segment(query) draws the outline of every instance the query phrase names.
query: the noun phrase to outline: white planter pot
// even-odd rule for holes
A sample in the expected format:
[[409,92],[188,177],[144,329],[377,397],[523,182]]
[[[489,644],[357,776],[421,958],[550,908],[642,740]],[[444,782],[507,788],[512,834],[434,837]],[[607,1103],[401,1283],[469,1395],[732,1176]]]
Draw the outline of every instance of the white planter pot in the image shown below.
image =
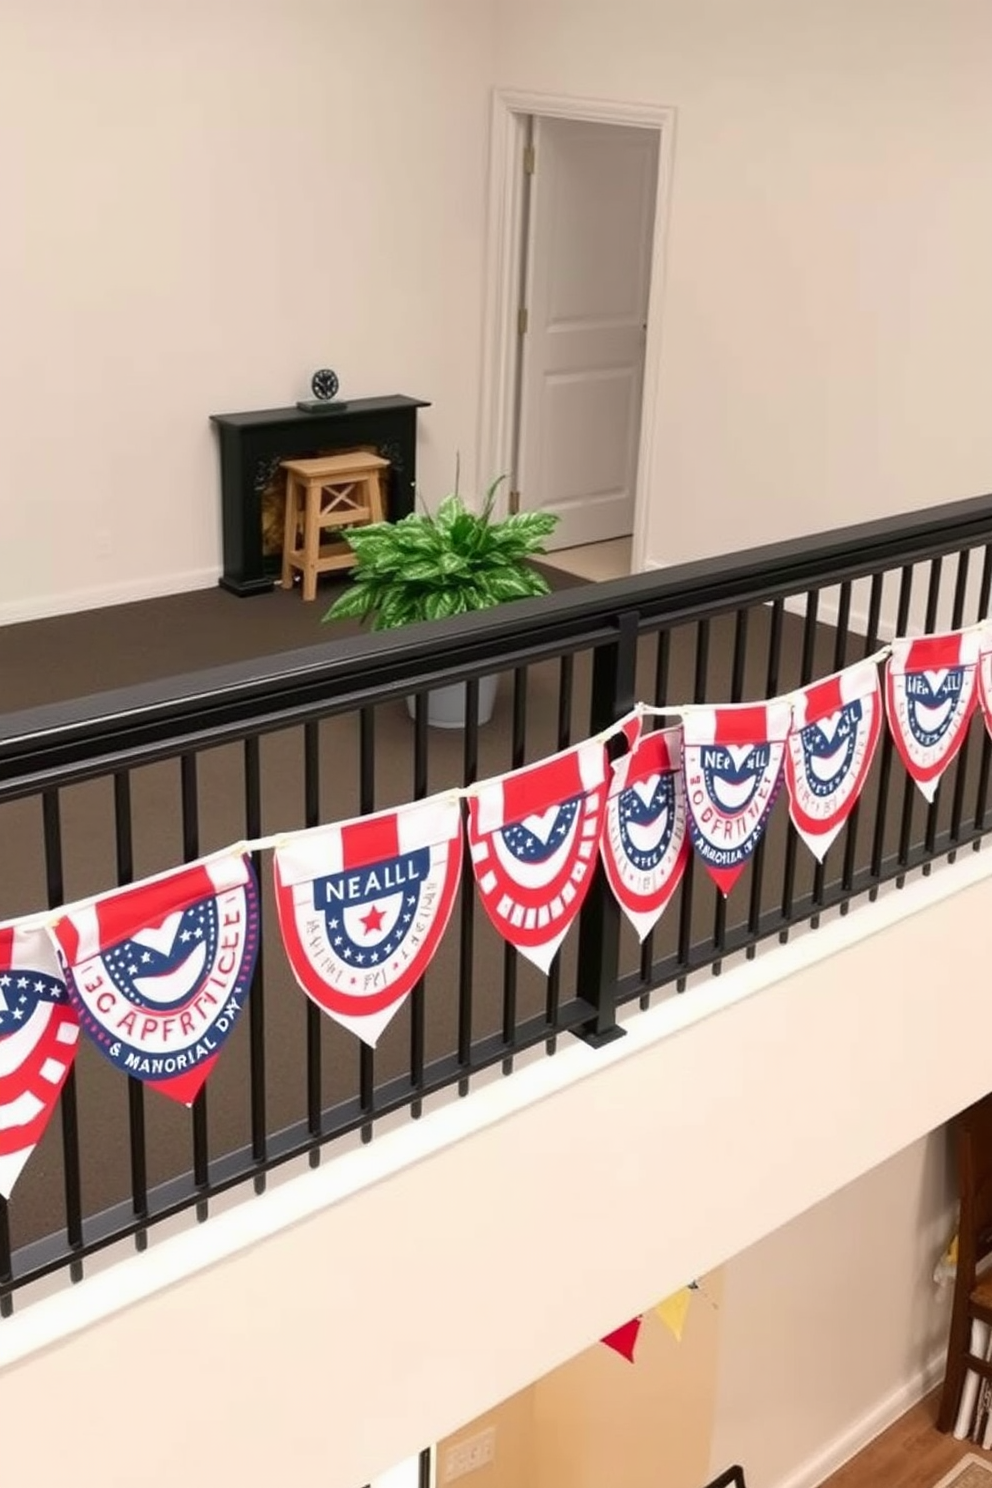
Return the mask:
[[[467,684],[462,682],[431,690],[428,694],[427,720],[430,727],[450,729],[464,729],[466,721],[467,704],[466,700]],[[480,725],[487,723],[492,717],[499,680],[495,675],[479,679],[477,720]],[[415,718],[415,699],[411,695],[407,700],[407,709],[411,718]]]

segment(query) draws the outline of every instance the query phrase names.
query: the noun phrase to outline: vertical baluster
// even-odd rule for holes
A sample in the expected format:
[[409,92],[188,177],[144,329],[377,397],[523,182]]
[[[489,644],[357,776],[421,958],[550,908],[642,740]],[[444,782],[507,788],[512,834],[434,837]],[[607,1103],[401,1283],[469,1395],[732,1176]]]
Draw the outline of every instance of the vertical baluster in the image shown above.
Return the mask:
[[[781,906],[782,926],[779,932],[779,939],[782,944],[788,942],[793,915],[796,860],[799,836],[790,819],[787,826]],[[812,679],[815,651],[819,590],[807,591],[803,636],[800,676],[800,686],[807,686]]]
[[[858,828],[861,812],[861,798],[854,803],[844,830],[845,843],[842,876],[842,888],[846,894],[852,892],[857,859],[857,842]],[[875,573],[871,579],[867,628],[864,650],[865,659],[874,654],[878,647],[881,606],[884,587],[884,573]],[[846,898],[841,902],[840,911],[842,916],[847,914],[850,906],[850,900]],[[879,696],[878,706],[884,710],[884,700]]]
[[[322,1011],[308,996],[304,1001],[306,1005],[307,1118],[308,1130],[313,1141],[309,1154],[310,1166],[316,1168],[321,1162],[322,1110]],[[304,725],[304,819],[306,828],[316,827],[320,822],[320,726],[318,722],[310,722]]]
[[[145,1116],[142,1082],[129,1075],[127,1080],[129,1119],[129,1140],[133,1213],[139,1219],[147,1219],[148,1213],[147,1170]],[[113,776],[114,798],[116,869],[118,886],[122,887],[131,883],[134,876],[131,792],[130,771],[121,770]],[[147,1248],[147,1229],[141,1228],[135,1232],[135,1245],[139,1252]]]
[[[197,758],[195,754],[183,754],[180,759],[181,815],[184,862],[194,861],[199,855],[199,814]],[[205,1194],[209,1181],[209,1160],[207,1102],[207,1086],[203,1085],[195,1098],[191,1114],[194,1182],[197,1189]],[[209,1208],[207,1198],[203,1197],[196,1203],[196,1218],[202,1223],[208,1216]]]
[[[679,993],[685,990],[692,945],[692,915],[694,882],[696,870],[695,853],[690,853],[679,892],[681,896],[678,938],[677,963],[683,970],[677,979],[676,988]],[[707,676],[710,632],[710,621],[705,619],[697,622],[696,635],[695,668],[693,702],[701,705],[706,699]]]
[[[743,698],[748,622],[748,610],[741,609],[736,612],[730,703],[740,703]],[[721,893],[716,896],[714,918],[713,943],[715,958],[712,964],[712,974],[718,976],[722,970],[722,954],[725,946],[727,903],[726,897]]]
[[[969,729],[956,762],[949,837],[951,849],[948,855],[949,862],[955,862],[957,845],[960,840],[961,826],[968,763],[971,746],[971,729]],[[967,548],[959,556],[952,619],[952,628],[958,628],[963,624],[968,575],[972,550]],[[988,602],[988,588],[992,575],[987,552],[981,580],[979,602],[979,616],[983,615]],[[932,845],[928,839],[928,850],[932,850]]]
[[558,717],[557,728],[558,750],[570,747],[572,730],[572,713],[574,686],[574,655],[568,654],[561,657],[559,668]]
[[[877,900],[878,882],[881,876],[884,851],[888,804],[888,791],[891,773],[894,744],[890,730],[886,728],[883,733],[875,823],[873,837],[870,873],[875,882],[869,890],[869,901]],[[901,571],[896,623],[896,636],[904,635],[907,627],[912,591],[914,572],[912,565],[905,565]]]
[[[667,700],[671,645],[671,632],[667,629],[657,632],[654,687],[653,700],[656,707],[664,707]],[[639,998],[640,1010],[647,1010],[651,1004],[651,995],[650,984],[652,979],[654,956],[654,931],[649,931],[641,945],[639,968],[640,979],[647,989]]]
[[[463,860],[461,884],[458,995],[457,1060],[463,1073],[458,1082],[458,1096],[466,1096],[470,1090],[468,1073],[471,1063],[472,1037],[475,891],[471,855],[466,851]],[[479,679],[471,679],[465,684],[466,706],[463,755],[463,786],[475,784],[478,774],[478,727]]]
[[[850,581],[844,581],[840,587],[832,668],[834,672],[841,671],[846,665],[852,585]],[[819,911],[823,903],[825,884],[826,865],[825,860],[815,863],[812,897],[814,912],[811,918],[811,925],[814,929],[819,927],[820,921]]]
[[0,1319],[10,1317],[14,1309],[12,1288],[13,1276],[12,1253],[7,1200],[0,1195]]
[[[747,959],[753,959],[760,931],[765,857],[765,839],[763,833],[757,844],[752,858],[750,902],[749,906]],[[769,630],[765,692],[766,699],[775,697],[779,690],[784,604],[783,599],[775,599],[772,603]]]
[[[410,1036],[410,1072],[412,1089],[422,1093],[424,1082],[425,1050],[425,977],[420,977],[412,990],[410,1001],[411,1013]],[[427,699],[426,694],[419,694],[415,700],[414,736],[413,791],[414,799],[424,799],[428,790],[428,744]],[[411,1105],[411,1116],[418,1120],[422,1113],[422,1095],[418,1093]]]
[[[518,952],[511,943],[503,942],[503,997],[502,1040],[505,1046],[512,1048],[515,1039],[518,967]],[[518,668],[514,671],[510,769],[521,768],[525,761],[527,683],[527,668]],[[501,1070],[505,1076],[513,1071],[513,1053],[504,1057]],[[559,674],[559,710],[558,727],[560,740],[562,728],[561,702],[562,678]]]
[[[267,1155],[264,965],[264,903],[260,894],[259,913],[259,951],[256,958],[248,1001],[249,1019],[250,1102],[253,1162],[261,1167],[253,1179],[256,1193],[262,1193],[266,1185],[265,1163]],[[249,839],[259,838],[262,833],[260,745],[258,735],[244,740],[244,765],[246,833]],[[253,867],[260,886],[262,882],[262,854],[257,851],[252,854]]]
[[[589,889],[579,914],[578,971],[577,993],[582,996],[590,985],[596,1011],[595,1018],[583,1025],[578,1035],[595,1047],[623,1036],[616,1019],[617,989],[619,966],[620,908],[611,890],[601,862],[596,858]],[[635,702],[636,668],[640,615],[636,610],[620,614],[615,641],[594,650],[589,729],[591,737],[602,732],[631,710]]]
[[[918,788],[907,772],[904,787],[898,853],[898,863],[901,868],[907,867],[912,844],[912,819]],[[931,560],[929,571],[929,580],[924,623],[924,634],[933,634],[936,629],[943,562],[942,556]],[[938,781],[933,798],[927,809],[926,841],[935,836],[942,784]],[[896,879],[896,886],[901,889],[905,883],[905,873],[900,873]],[[924,873],[930,873],[929,864],[924,864]]]
[[[81,1249],[83,1242],[82,1206],[76,1074],[77,1070],[74,1062],[63,1085],[60,1097],[67,1241],[71,1251]],[[48,907],[52,909],[62,906],[65,901],[60,799],[58,789],[48,789],[42,795],[45,868]],[[83,1265],[79,1258],[70,1263],[70,1279],[76,1283],[83,1278]]]
[[[374,810],[375,794],[375,714],[372,706],[360,709],[359,722],[359,814],[369,814]],[[359,1102],[362,1113],[370,1115],[374,1112],[375,1074],[374,1050],[363,1041],[359,1041]],[[370,1142],[373,1135],[373,1126],[370,1121],[363,1124],[361,1131],[361,1139],[364,1144]],[[426,698],[418,697],[417,704],[426,706]]]
[[421,1452],[419,1460],[418,1488],[432,1488],[433,1475],[432,1470],[432,1448],[426,1448]]

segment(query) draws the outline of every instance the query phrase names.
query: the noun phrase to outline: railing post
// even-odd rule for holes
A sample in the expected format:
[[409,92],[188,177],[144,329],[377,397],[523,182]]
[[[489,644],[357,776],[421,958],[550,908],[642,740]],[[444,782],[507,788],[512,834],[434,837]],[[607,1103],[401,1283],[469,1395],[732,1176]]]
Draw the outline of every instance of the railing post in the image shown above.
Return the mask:
[[[578,1037],[597,1048],[624,1035],[616,1020],[616,998],[619,970],[620,909],[608,885],[601,861],[597,857],[593,879],[580,916],[576,995],[595,1004],[597,1017],[575,1030]],[[616,640],[594,650],[589,734],[594,736],[631,711],[635,702],[637,645],[639,614],[634,610],[619,616]]]

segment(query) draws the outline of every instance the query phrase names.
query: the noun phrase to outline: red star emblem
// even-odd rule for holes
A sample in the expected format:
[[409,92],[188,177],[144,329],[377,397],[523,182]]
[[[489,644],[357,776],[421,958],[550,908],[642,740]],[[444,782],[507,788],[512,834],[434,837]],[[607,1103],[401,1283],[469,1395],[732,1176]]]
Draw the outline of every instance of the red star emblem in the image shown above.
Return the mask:
[[384,919],[384,913],[374,906],[373,906],[365,917],[361,917],[360,921],[365,928],[367,934],[380,930]]

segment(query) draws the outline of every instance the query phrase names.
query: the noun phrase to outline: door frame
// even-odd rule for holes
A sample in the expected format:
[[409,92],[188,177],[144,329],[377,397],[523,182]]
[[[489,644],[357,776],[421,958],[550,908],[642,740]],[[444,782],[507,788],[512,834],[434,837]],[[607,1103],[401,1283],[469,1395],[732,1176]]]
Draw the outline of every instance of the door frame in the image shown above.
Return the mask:
[[[676,110],[669,106],[586,99],[543,93],[496,89],[493,94],[490,142],[489,188],[477,490],[484,490],[494,477],[510,469],[513,416],[518,369],[517,345],[524,174],[521,165],[526,138],[526,120],[534,116],[653,129],[659,133],[658,173],[644,365],[631,567],[637,573],[645,564],[656,406],[660,380],[666,247],[675,138]],[[507,491],[500,489],[501,511],[506,511]]]

